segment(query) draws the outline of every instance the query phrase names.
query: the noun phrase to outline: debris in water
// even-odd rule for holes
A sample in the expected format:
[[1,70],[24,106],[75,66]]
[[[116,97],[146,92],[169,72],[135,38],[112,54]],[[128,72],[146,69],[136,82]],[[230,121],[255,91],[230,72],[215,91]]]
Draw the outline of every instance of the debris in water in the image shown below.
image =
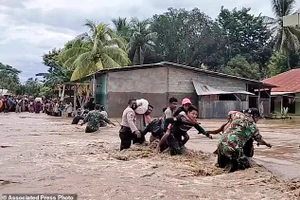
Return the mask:
[[41,136],[41,134],[29,134],[29,136]]
[[[191,172],[190,175],[195,176],[213,176],[224,173],[224,171],[217,167],[213,167],[213,162],[211,165],[207,165],[208,162],[211,162],[212,154],[206,153],[200,151],[196,151],[185,149],[185,154],[178,156],[171,156],[167,153],[163,153],[159,154],[160,158],[169,161],[173,162],[178,167],[183,169],[187,168],[187,170]],[[124,150],[120,152],[119,151],[110,154],[114,159],[126,161],[146,158],[153,158],[155,155],[155,150],[150,146],[144,146],[138,145],[128,149]],[[158,168],[158,165],[156,165],[151,168]]]
[[151,167],[151,168],[155,169],[159,167],[157,164]]
[[[14,146],[10,146],[2,145],[0,147],[3,148],[13,147]],[[0,179],[0,181],[1,181],[1,180]]]
[[18,182],[11,181],[7,180],[4,180],[0,179],[0,185],[5,185],[15,183],[20,183]]
[[145,174],[139,177],[150,177],[155,174],[155,172],[151,172],[146,174]]

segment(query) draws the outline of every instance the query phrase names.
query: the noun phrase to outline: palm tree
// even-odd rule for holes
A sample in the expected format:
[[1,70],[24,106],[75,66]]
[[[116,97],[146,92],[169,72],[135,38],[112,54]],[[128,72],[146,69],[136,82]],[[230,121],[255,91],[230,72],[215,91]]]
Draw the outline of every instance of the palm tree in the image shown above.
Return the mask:
[[[62,50],[58,49],[53,49],[48,53],[43,55],[43,64],[49,68],[47,73],[37,73],[35,76],[43,77],[45,79],[41,82],[43,82],[45,86],[52,88],[56,85],[60,84],[71,81],[70,80],[74,69],[70,67],[66,67],[62,66],[62,62],[59,62],[58,58]],[[67,43],[65,48],[71,48],[67,46],[70,43]]]
[[128,21],[127,22],[127,18],[123,18],[119,17],[120,18],[114,19],[112,21],[115,28],[115,30],[118,36],[122,37],[128,41],[129,41],[130,37],[130,25]]
[[143,64],[146,54],[150,54],[154,52],[155,42],[157,38],[157,33],[151,31],[151,24],[149,20],[146,20],[140,21],[136,18],[131,19],[131,35],[129,45],[129,56],[130,54],[134,65],[135,64]]
[[298,51],[300,48],[300,29],[295,27],[284,27],[283,24],[283,16],[285,16],[293,14],[293,9],[296,3],[296,0],[272,0],[272,9],[276,19],[272,18],[268,18],[268,20],[269,24],[276,25],[271,29],[276,33],[275,40],[275,50],[281,52],[288,57],[288,65],[290,69],[289,56],[289,52],[292,51]]
[[71,79],[71,81],[77,80],[82,78],[98,70],[108,68],[119,67],[127,65],[131,62],[130,61],[126,52],[126,41],[118,36],[105,24],[101,24],[97,25],[93,22],[87,19],[85,26],[89,28],[89,33],[86,33],[79,36],[72,41],[68,42],[63,50],[59,55],[59,59],[65,67],[69,67],[74,69]]
[[59,65],[58,64],[54,64],[52,67],[52,68],[51,72],[45,73],[39,73],[34,76],[45,78],[44,79],[43,84],[46,86],[51,87],[51,88],[58,84],[62,84],[70,81],[73,72],[74,71],[70,69]]

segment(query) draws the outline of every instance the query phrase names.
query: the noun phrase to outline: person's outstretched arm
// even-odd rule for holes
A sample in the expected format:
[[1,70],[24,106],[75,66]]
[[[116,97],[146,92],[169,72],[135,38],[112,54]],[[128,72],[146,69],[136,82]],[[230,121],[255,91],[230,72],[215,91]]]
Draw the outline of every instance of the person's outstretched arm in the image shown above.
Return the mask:
[[164,134],[160,140],[158,145],[157,148],[157,153],[160,153],[160,147],[165,144],[167,140],[170,135],[171,131],[171,127],[173,126],[169,125],[167,130],[165,134]]
[[199,125],[200,124],[196,124],[193,126],[197,129],[195,130],[198,130],[199,133],[198,134],[202,133],[204,135],[211,139],[212,139],[212,137],[209,133],[205,131],[206,130]]
[[82,123],[80,124],[83,125],[88,122],[90,117],[90,113],[89,112],[85,118],[84,118]]

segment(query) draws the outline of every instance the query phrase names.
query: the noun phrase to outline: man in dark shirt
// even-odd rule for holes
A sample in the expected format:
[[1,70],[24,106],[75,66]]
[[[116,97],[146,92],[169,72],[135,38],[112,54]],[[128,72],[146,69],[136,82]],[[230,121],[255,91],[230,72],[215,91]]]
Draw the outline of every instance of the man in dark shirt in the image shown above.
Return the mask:
[[95,107],[94,98],[90,98],[89,102],[86,103],[86,106],[89,111],[95,110]]
[[[187,114],[179,114],[177,117],[173,118],[166,119],[166,124],[168,128],[168,130],[166,134],[164,134],[157,148],[158,152],[160,151],[161,146],[165,146],[165,141],[170,150],[171,155],[182,154],[182,150],[184,149],[184,146],[189,139],[189,135],[187,133],[192,127],[196,128],[196,130],[211,139],[212,139],[211,135],[207,132],[200,126],[196,120],[198,113],[197,108],[193,106],[190,106],[187,111]],[[184,138],[182,141],[182,137]]]

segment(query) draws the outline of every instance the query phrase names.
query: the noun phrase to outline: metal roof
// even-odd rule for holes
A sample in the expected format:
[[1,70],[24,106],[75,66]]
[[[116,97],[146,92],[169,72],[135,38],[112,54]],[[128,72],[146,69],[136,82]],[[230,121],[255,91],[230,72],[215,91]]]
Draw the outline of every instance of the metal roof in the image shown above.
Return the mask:
[[228,94],[242,94],[251,95],[255,95],[255,94],[245,91],[225,91],[218,89],[215,88],[203,83],[198,82],[193,80],[193,84],[196,91],[197,95],[205,96],[206,95],[211,95]]
[[263,80],[264,83],[269,84],[275,84],[279,87],[271,89],[272,92],[290,92],[299,93],[300,91],[300,68],[296,68],[298,69],[293,69],[283,73],[277,75],[267,79]]
[[194,67],[189,66],[181,64],[170,62],[163,61],[158,63],[148,64],[137,65],[120,67],[105,69],[98,70],[97,72],[91,74],[84,78],[82,79],[84,79],[95,74],[103,74],[111,72],[125,71],[129,71],[139,69],[146,68],[163,67],[170,66],[174,67],[181,68],[197,72],[200,72],[216,76],[223,77],[240,80],[243,81],[254,84],[263,86],[264,87],[276,87],[275,85],[264,83],[260,81],[255,80],[241,77],[230,75],[212,71]]

